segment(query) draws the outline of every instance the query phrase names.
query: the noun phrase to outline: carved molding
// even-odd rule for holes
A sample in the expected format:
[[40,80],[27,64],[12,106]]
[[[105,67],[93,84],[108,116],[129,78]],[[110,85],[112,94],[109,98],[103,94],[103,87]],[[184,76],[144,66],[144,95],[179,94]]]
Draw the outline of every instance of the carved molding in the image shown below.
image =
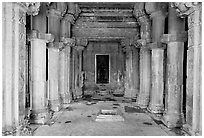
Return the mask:
[[27,14],[32,15],[34,16],[38,14],[40,9],[40,2],[19,2],[21,3],[17,3],[19,4],[25,8],[27,13]]
[[39,32],[36,30],[31,30],[31,32],[30,32],[28,37],[29,41],[30,41],[34,39],[40,39],[44,40],[48,42],[53,42],[54,40],[54,35],[50,34],[47,34]]
[[201,2],[171,2],[171,7],[175,8],[177,12],[179,17],[183,18],[189,15],[195,10],[201,10],[202,7]]
[[186,31],[178,34],[163,34],[162,39],[161,37],[161,42],[164,43],[169,44],[167,43],[174,42],[186,42],[187,40],[187,38],[188,36]]

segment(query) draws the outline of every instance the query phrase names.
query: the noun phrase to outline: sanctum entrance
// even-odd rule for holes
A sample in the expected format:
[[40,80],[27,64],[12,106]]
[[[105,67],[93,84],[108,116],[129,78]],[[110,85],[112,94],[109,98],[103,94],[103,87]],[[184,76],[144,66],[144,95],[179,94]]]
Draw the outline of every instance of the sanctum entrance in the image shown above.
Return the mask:
[[95,59],[96,63],[96,83],[99,84],[104,83],[102,84],[106,83],[109,83],[109,55],[96,55]]

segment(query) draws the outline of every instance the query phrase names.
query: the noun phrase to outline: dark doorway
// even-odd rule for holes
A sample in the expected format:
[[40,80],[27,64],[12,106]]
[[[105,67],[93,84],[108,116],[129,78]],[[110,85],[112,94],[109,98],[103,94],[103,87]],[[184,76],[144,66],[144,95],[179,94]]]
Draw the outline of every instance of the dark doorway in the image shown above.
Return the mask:
[[96,55],[96,83],[109,83],[109,55]]

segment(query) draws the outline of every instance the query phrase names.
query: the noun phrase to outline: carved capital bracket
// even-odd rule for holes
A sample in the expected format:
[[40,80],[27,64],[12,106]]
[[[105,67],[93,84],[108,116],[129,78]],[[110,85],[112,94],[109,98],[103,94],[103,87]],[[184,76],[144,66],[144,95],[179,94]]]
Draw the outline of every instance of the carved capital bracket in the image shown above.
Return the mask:
[[137,3],[136,3],[134,7],[133,14],[138,20],[140,25],[146,23],[150,23],[150,21],[149,17],[146,13],[144,8],[144,4],[146,3],[142,2],[139,2]]
[[47,10],[47,14],[48,18],[50,16],[55,16],[61,18],[62,18],[62,12],[56,9],[50,8],[52,9]]
[[77,45],[79,46],[75,46],[75,49],[78,51],[82,51],[86,48],[83,46]]
[[75,18],[76,19],[79,15],[81,12],[80,8],[79,8],[78,4],[73,4],[75,3],[72,2],[68,3],[68,9],[67,14],[72,14]]
[[163,34],[163,36],[161,38],[161,42],[164,43],[169,44],[167,43],[174,42],[186,42],[187,40],[187,38],[188,36],[186,31],[178,34]]
[[74,47],[76,42],[75,38],[69,38],[61,37],[61,40],[60,41],[66,46]]
[[194,11],[197,10],[201,10],[202,7],[201,2],[171,2],[171,7],[175,8],[177,12],[179,17],[184,18],[189,15]]
[[40,8],[40,2],[18,2],[16,3],[23,7],[26,11],[28,15],[32,15],[33,16],[38,15]]
[[28,36],[28,40],[30,41],[34,39],[40,39],[44,40],[48,43],[49,42],[53,42],[54,40],[54,35],[50,34],[41,33],[36,30],[31,30]]
[[59,51],[63,49],[64,49],[65,45],[61,42],[52,42],[51,44],[50,42],[47,48],[51,48],[57,50],[58,51],[59,49]]
[[85,46],[85,48],[88,44],[88,40],[85,38],[76,38],[76,45],[79,46]]
[[76,23],[75,22],[75,17],[71,14],[65,14],[65,15],[62,20],[69,22],[72,24]]
[[150,14],[150,17],[153,18],[156,16],[158,16],[162,17],[160,16],[164,17],[168,15],[167,14],[168,3],[164,2],[149,2],[151,3],[146,3],[145,8],[147,13]]
[[147,48],[150,49],[166,49],[166,44],[159,42],[155,42],[147,44]]

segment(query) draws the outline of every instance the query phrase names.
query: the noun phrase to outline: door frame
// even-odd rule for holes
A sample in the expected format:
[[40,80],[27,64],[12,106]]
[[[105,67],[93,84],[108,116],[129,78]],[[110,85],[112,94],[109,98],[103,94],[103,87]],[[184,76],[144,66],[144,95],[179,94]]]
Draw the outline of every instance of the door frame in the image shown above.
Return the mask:
[[108,55],[109,57],[109,79],[107,84],[110,84],[110,64],[111,66],[110,61],[110,54],[105,54],[99,53],[101,54],[95,54],[95,84],[100,84],[102,83],[97,83],[97,58],[96,60],[97,55]]

